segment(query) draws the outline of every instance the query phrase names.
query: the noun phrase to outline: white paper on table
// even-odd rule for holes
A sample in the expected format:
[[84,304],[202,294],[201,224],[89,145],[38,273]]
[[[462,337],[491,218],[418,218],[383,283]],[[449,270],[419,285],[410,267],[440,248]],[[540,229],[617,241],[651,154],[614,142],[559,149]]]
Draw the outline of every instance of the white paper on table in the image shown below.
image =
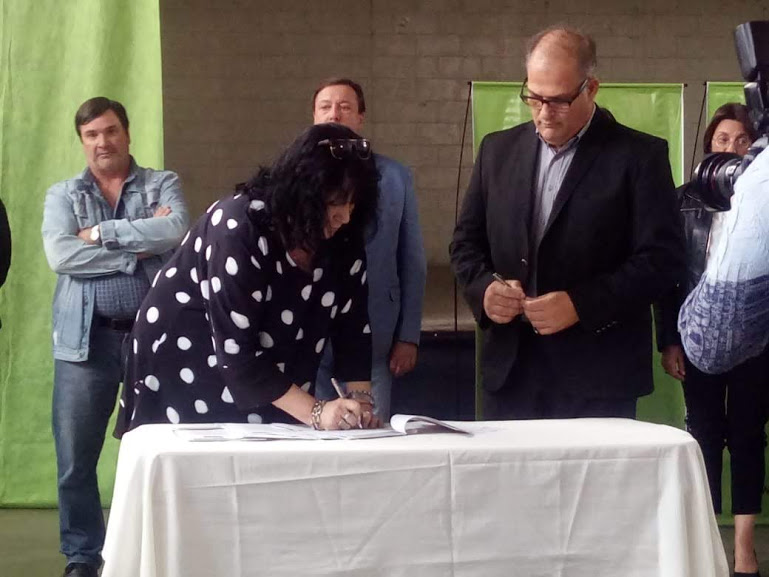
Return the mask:
[[425,416],[416,415],[396,414],[391,417],[390,426],[395,430],[403,434],[452,433],[458,433],[466,435],[473,435],[470,431],[463,429],[440,420]]
[[375,429],[316,430],[308,426],[278,423],[272,424],[222,423],[180,425],[173,428],[175,435],[187,441],[200,442],[285,440],[295,439],[300,440],[317,440],[366,439],[417,434],[454,433],[473,435],[470,431],[427,416],[396,414],[391,417],[389,426]]

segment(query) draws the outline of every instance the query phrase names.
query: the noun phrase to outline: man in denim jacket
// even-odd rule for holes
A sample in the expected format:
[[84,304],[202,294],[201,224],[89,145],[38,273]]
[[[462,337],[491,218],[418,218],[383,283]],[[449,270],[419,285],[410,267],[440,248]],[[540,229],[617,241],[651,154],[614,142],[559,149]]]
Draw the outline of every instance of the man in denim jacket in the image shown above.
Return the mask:
[[58,277],[53,304],[53,347],[54,357],[53,430],[57,455],[61,550],[68,560],[64,574],[70,577],[97,576],[105,532],[97,480],[96,467],[118,391],[129,334],[138,309],[153,280],[188,229],[188,215],[177,174],[139,167],[129,153],[130,136],[127,114],[121,103],[98,96],[83,103],[75,115],[75,125],[89,166],[79,176],[53,185],[46,194],[42,231],[46,258]]

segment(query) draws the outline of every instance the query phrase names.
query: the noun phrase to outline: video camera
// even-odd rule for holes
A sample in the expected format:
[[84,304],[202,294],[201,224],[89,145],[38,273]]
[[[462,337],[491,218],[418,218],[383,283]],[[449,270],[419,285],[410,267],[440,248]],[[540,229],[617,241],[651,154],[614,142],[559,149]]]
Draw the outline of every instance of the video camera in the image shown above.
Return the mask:
[[686,192],[702,203],[708,211],[728,211],[731,207],[731,198],[734,192],[734,183],[751,163],[769,144],[769,21],[753,21],[741,24],[735,30],[735,45],[742,76],[747,82],[744,88],[746,104],[749,110],[750,118],[759,136],[744,157],[731,153],[714,153],[706,156],[696,169],[693,184]]

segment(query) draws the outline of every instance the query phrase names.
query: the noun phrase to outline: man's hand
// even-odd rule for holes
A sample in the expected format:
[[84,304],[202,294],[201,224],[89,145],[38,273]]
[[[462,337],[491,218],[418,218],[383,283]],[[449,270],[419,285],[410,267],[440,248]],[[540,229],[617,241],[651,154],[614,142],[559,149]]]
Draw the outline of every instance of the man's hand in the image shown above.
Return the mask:
[[418,346],[413,343],[401,341],[396,341],[391,350],[389,367],[391,372],[395,377],[399,377],[413,370],[416,363]]
[[[91,235],[92,229],[95,227],[87,227],[79,231],[77,235],[80,239],[91,245],[96,245],[100,242],[92,240]],[[170,215],[172,213],[172,209],[167,206],[158,206],[154,212],[153,217],[162,217]],[[138,258],[146,258],[153,255],[142,253]]]
[[684,353],[683,348],[679,345],[670,345],[665,347],[662,352],[661,363],[666,373],[679,381],[683,381],[685,377],[685,370]]
[[526,298],[523,304],[523,311],[535,330],[542,335],[554,334],[570,327],[578,322],[579,318],[569,295],[564,291],[556,291],[534,298]]
[[522,312],[522,305],[525,298],[525,294],[519,280],[505,280],[506,284],[496,281],[492,282],[487,288],[484,294],[483,305],[484,310],[489,319],[498,324],[505,324],[510,322],[518,315]]
[[80,230],[77,234],[78,237],[85,242],[90,245],[95,245],[99,244],[98,241],[92,240],[91,235],[93,227],[88,227]]
[[382,420],[374,414],[373,398],[371,395],[371,381],[351,381],[347,383],[347,394],[346,398],[354,400],[358,402],[361,408],[361,424],[363,428],[382,428]]

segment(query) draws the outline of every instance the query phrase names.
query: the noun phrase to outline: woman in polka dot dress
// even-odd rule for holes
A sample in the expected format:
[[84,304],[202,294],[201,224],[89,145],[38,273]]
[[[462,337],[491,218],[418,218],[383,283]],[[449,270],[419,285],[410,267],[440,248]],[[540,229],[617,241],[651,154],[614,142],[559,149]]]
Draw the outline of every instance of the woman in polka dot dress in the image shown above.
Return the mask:
[[[326,429],[379,425],[372,412],[370,389],[371,338],[367,310],[367,290],[363,229],[375,213],[378,177],[367,142],[342,125],[327,124],[312,126],[290,146],[269,170],[262,170],[233,196],[215,202],[187,234],[175,255],[159,273],[138,314],[131,341],[116,436],[145,423],[264,422],[294,420]],[[354,397],[320,403],[311,394],[325,339],[332,338],[338,378],[347,382]]]

